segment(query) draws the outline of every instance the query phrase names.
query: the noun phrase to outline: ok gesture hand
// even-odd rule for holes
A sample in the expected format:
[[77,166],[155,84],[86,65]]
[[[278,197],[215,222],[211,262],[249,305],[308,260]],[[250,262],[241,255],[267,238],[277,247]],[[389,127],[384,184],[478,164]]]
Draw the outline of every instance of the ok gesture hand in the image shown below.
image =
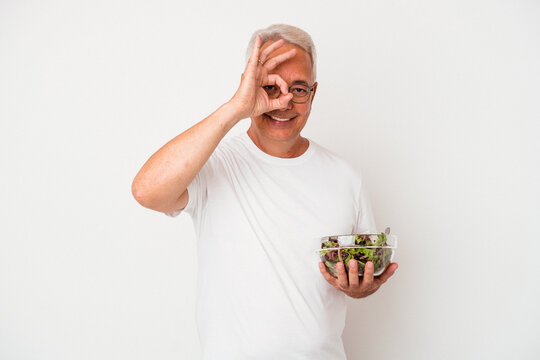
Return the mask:
[[[292,98],[292,94],[288,93],[288,85],[279,75],[270,73],[274,68],[288,59],[292,58],[296,54],[296,50],[292,49],[282,54],[269,58],[269,55],[275,50],[282,46],[285,42],[281,39],[273,43],[261,52],[261,37],[257,36],[256,40],[247,65],[242,77],[240,85],[230,102],[234,104],[242,119],[257,116],[261,114],[286,107],[288,103]],[[274,85],[280,88],[281,94],[277,99],[270,99],[262,87],[267,85]]]

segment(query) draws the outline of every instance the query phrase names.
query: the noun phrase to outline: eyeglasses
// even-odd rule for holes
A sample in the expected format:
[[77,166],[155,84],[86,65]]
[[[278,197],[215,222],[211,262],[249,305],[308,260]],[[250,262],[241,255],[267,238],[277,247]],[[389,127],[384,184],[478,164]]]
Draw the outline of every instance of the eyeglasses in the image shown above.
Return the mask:
[[[293,94],[292,102],[301,104],[307,102],[309,99],[311,94],[314,89],[313,84],[312,86],[300,85],[299,84],[290,86],[288,91]],[[267,94],[270,99],[275,99],[279,97],[281,93],[281,91],[279,87],[275,85],[264,85],[263,88]]]

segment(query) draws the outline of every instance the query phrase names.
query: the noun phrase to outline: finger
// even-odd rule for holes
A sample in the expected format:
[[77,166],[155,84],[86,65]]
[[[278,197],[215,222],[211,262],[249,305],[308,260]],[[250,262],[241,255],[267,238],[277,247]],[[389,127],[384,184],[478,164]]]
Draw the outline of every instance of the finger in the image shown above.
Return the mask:
[[373,285],[374,278],[373,273],[374,275],[374,267],[373,262],[369,261],[368,261],[365,266],[362,284],[364,286],[371,287],[372,283]]
[[264,67],[269,71],[273,69],[288,59],[294,57],[296,53],[296,49],[292,49],[284,53],[271,58],[266,62],[264,63]]
[[267,81],[264,82],[263,85],[277,85],[280,89],[282,94],[284,94],[284,95],[288,93],[288,86],[287,84],[279,75],[275,74],[271,74],[267,76]]
[[279,96],[278,98],[271,101],[271,105],[272,109],[271,110],[283,109],[287,107],[289,102],[291,101],[293,97],[292,93],[287,93],[289,94]]
[[335,277],[334,277],[328,272],[324,263],[320,262],[319,263],[319,267],[320,271],[325,279],[333,286],[335,287],[337,286]]
[[338,262],[336,265],[338,276],[337,284],[343,289],[348,289],[349,285],[349,284],[346,271],[343,262]]
[[391,263],[388,267],[378,278],[379,283],[381,284],[387,281],[394,273],[397,269],[398,268],[398,264],[396,263]]
[[283,39],[281,39],[273,43],[264,50],[263,50],[258,58],[264,63],[267,58],[273,51],[282,46],[285,42]]
[[357,261],[355,259],[351,259],[349,263],[349,283],[350,287],[359,287],[359,277]]
[[247,70],[252,72],[256,70],[258,63],[260,49],[261,43],[261,39],[260,35],[257,35],[252,51],[250,55],[249,62],[248,60]]

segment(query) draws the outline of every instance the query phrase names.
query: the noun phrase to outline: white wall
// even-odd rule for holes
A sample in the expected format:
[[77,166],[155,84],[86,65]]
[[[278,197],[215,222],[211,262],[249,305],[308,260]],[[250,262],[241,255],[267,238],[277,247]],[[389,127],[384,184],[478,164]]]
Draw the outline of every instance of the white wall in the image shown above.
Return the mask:
[[[344,339],[349,359],[536,359],[540,357],[539,265],[534,262],[540,249],[539,210],[540,4],[536,1],[357,1],[342,5],[301,1],[183,3],[179,1],[96,0],[92,1],[5,1],[0,2],[0,132],[1,166],[0,189],[0,358],[9,360],[78,359],[195,359],[200,355],[194,319],[195,259],[194,232],[187,214],[174,219],[140,207],[131,196],[130,183],[145,160],[163,144],[204,117],[232,96],[239,82],[247,43],[252,31],[278,21],[298,25],[312,34],[319,50],[319,89],[305,135],[341,154],[363,171],[380,229],[389,226],[400,238],[397,274],[375,294],[363,300],[350,300]],[[248,128],[245,120],[232,133]]]

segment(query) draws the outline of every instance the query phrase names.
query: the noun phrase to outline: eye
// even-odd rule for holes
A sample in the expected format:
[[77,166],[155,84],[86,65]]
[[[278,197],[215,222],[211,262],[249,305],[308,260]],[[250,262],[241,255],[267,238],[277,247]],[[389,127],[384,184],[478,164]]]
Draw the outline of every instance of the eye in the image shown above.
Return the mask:
[[274,91],[276,90],[276,86],[274,85],[267,85],[263,86],[263,89],[267,91]]
[[293,87],[291,90],[291,91],[293,94],[294,95],[298,95],[302,96],[306,94],[307,94],[308,90],[302,87]]

